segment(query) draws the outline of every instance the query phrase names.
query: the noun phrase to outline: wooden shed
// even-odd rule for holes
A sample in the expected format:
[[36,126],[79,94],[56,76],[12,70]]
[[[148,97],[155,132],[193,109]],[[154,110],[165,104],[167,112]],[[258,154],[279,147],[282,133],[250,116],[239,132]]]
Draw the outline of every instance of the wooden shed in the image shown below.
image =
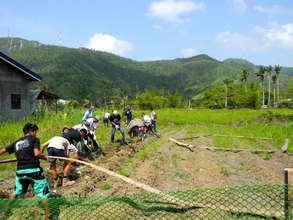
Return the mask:
[[13,59],[4,54],[0,52],[0,121],[7,120],[20,120],[30,115],[30,105],[29,86],[31,82],[36,81],[41,81],[42,77],[30,70]]
[[49,108],[50,104],[54,103],[55,104],[55,108],[54,109],[56,111],[56,115],[58,111],[57,105],[57,101],[62,98],[56,95],[43,90],[30,90],[31,107],[31,111],[36,111],[38,103],[43,111],[48,111],[53,109],[50,109]]

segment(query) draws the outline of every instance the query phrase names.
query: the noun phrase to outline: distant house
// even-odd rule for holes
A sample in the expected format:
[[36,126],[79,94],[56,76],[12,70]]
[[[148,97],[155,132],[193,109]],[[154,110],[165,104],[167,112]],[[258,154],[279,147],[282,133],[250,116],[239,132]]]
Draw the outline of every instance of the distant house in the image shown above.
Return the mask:
[[31,90],[29,91],[30,95],[30,108],[32,112],[33,112],[37,111],[37,107],[38,103],[37,104],[38,100],[42,111],[46,111],[53,110],[49,108],[49,105],[55,103],[55,110],[57,115],[58,107],[57,109],[58,100],[62,99],[58,96],[54,94],[41,90]]
[[0,122],[7,119],[12,120],[19,120],[24,118],[30,115],[30,103],[29,86],[31,82],[36,81],[41,81],[42,77],[35,73],[30,70],[6,55],[0,52]]

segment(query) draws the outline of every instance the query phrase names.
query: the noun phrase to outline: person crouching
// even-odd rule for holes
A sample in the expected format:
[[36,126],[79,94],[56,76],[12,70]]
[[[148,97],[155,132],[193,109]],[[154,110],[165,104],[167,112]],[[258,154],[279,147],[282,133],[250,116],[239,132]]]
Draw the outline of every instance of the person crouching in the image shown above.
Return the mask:
[[[69,157],[69,152],[70,152],[69,148],[70,144],[69,142],[66,138],[58,136],[55,136],[48,141],[41,145],[41,150],[42,154],[44,152],[44,148],[47,147],[48,155],[49,156],[65,157]],[[69,186],[75,183],[75,181],[69,181],[68,176],[70,169],[71,162],[69,160],[65,160],[59,159],[60,161],[64,161],[64,171],[63,169],[64,175],[63,186]],[[51,170],[54,181],[54,188],[56,188],[58,184],[57,172],[56,169],[56,159],[49,158],[47,162],[50,162]]]

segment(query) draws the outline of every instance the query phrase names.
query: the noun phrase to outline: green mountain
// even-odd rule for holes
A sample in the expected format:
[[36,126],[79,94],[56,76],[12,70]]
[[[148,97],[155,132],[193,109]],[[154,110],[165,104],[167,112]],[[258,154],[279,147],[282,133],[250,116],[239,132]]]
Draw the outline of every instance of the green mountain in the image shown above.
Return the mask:
[[[245,67],[251,74],[257,71],[257,66],[245,60],[239,59],[228,59],[222,62],[212,58],[207,55],[200,55],[188,58],[145,62],[139,62],[112,54],[104,52],[91,50],[83,48],[76,49],[56,46],[45,45],[35,41],[29,41],[18,38],[0,38],[0,50],[6,54],[29,68],[44,77],[41,83],[49,92],[54,93],[65,99],[73,99],[82,100],[91,94],[97,97],[109,97],[115,94],[119,96],[123,93],[133,97],[137,90],[144,91],[147,89],[157,91],[161,89],[168,90],[172,93],[176,91],[185,96],[194,96],[211,87],[222,84],[223,79],[229,77],[239,80],[239,74]],[[289,75],[293,75],[293,68],[282,68],[282,77],[288,78]]]

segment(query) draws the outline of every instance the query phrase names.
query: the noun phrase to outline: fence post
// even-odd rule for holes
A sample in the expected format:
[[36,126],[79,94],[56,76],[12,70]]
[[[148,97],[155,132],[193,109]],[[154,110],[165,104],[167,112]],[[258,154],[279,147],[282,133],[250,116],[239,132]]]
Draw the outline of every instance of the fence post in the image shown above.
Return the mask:
[[289,173],[292,172],[293,172],[293,170],[289,168],[286,168],[284,171],[284,208],[285,220],[289,220],[290,218],[290,212],[289,195],[289,190],[288,188],[290,183],[289,182]]

